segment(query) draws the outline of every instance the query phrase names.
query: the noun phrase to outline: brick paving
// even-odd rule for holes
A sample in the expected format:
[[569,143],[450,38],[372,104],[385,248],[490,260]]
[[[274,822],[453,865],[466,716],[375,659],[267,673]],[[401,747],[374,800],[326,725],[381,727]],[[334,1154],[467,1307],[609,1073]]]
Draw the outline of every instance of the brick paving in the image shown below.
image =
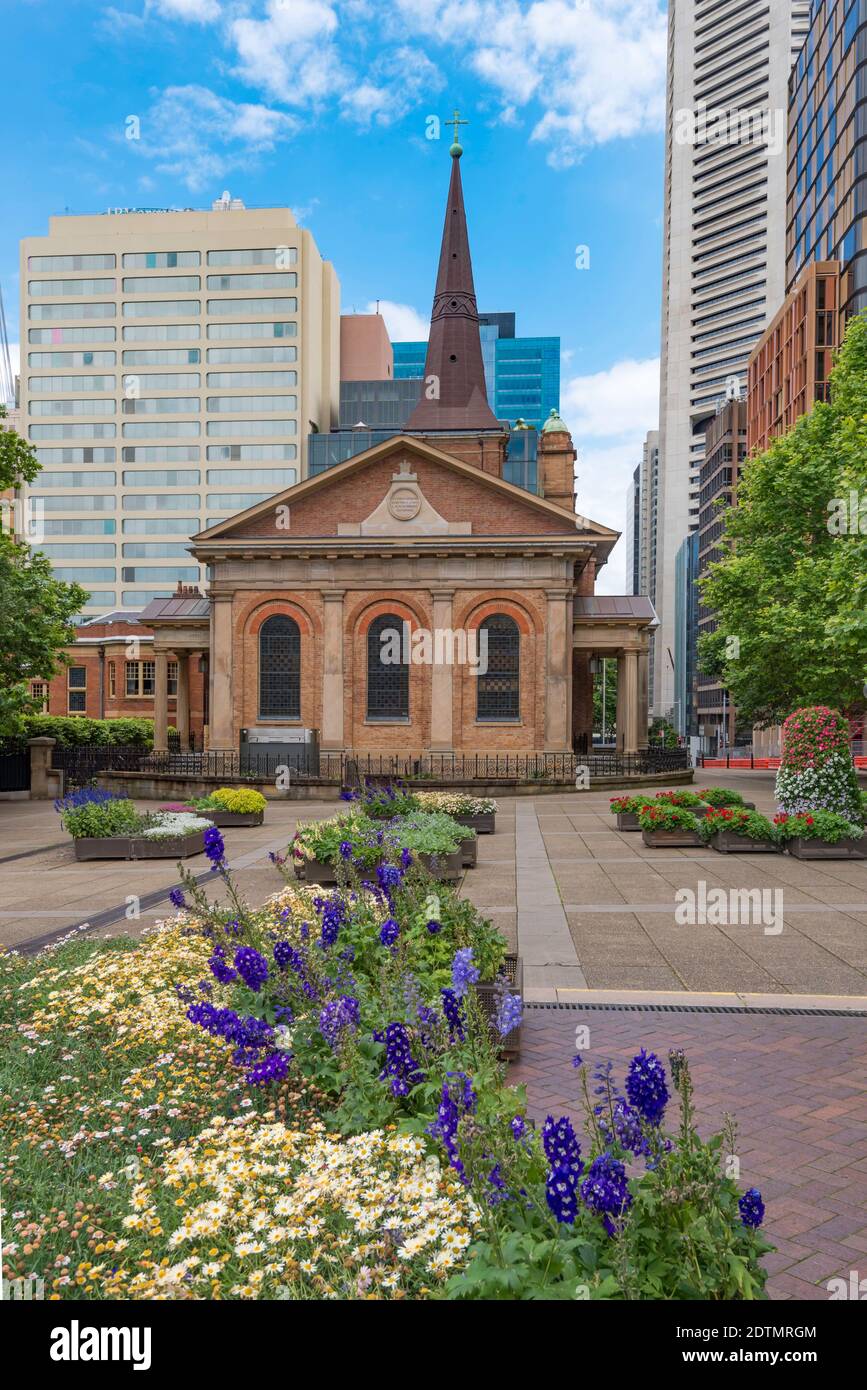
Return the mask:
[[[576,1125],[582,1123],[579,1076],[571,1066],[576,1026],[588,1026],[591,1046],[581,1051],[587,1066],[611,1057],[620,1086],[629,1060],[642,1045],[666,1060],[669,1048],[685,1049],[695,1084],[697,1125],[704,1138],[719,1130],[726,1111],[737,1120],[741,1188],[759,1187],[766,1204],[766,1234],[777,1250],[766,1258],[771,1299],[827,1300],[826,1280],[858,1270],[867,1277],[867,1021],[862,1017],[788,1016],[781,1014],[715,1014],[528,1007],[525,1013],[521,1058],[510,1067],[509,1081],[527,1086],[529,1113],[540,1122],[549,1113],[569,1113]],[[669,1129],[678,1123],[677,1097],[669,1109]]]

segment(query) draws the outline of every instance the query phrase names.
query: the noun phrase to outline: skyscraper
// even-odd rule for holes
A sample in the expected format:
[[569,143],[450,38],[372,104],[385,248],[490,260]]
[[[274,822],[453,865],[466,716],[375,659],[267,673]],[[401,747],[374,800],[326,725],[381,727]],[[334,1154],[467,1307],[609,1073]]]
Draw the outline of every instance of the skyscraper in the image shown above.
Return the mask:
[[744,386],[749,352],[782,301],[785,290],[786,127],[789,71],[807,30],[808,0],[669,0],[660,412],[660,514],[657,563],[656,605],[660,620],[655,652],[654,713],[671,714],[675,698],[675,558],[684,539],[699,526],[699,472],[704,458],[706,426],[734,379]]
[[47,236],[27,238],[21,244],[22,429],[37,449],[42,468],[29,491],[44,506],[44,550],[60,578],[81,583],[90,593],[89,611],[142,607],[153,598],[172,594],[178,581],[199,581],[201,570],[186,548],[190,535],[306,476],[306,440],[311,429],[331,429],[338,405],[339,287],[333,267],[322,259],[309,231],[300,229],[288,207],[252,210],[224,197],[208,211],[117,210],[100,216],[53,216]]

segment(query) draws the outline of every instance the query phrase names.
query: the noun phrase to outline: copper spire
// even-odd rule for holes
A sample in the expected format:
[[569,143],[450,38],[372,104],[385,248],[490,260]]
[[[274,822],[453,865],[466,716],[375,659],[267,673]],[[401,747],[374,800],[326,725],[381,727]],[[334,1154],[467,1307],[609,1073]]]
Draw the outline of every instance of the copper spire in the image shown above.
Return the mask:
[[[431,431],[499,429],[498,423],[488,404],[459,161],[462,151],[457,139],[457,116],[456,112],[455,140],[451,148],[452,168],[425,366],[425,381],[420,400],[407,421],[407,430]],[[438,398],[428,399],[430,391],[438,391]]]

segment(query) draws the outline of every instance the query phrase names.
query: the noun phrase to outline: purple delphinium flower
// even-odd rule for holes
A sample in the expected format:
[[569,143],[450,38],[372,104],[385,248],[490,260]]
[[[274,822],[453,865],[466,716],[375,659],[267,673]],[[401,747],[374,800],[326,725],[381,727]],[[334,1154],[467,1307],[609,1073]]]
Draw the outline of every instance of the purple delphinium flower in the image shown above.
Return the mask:
[[208,961],[208,965],[216,979],[221,983],[226,984],[231,983],[237,979],[237,971],[226,963],[224,947],[217,945]]
[[314,902],[321,915],[321,931],[320,944],[324,950],[336,943],[341,926],[345,923],[348,913],[348,908],[339,896],[334,895],[328,899],[316,898]]
[[377,883],[387,893],[399,887],[403,877],[403,872],[399,867],[389,864],[378,864],[376,871]]
[[742,1222],[745,1226],[755,1229],[761,1225],[765,1214],[765,1207],[759,1189],[752,1187],[740,1197],[738,1204]]
[[442,929],[441,922],[431,919],[426,924],[426,928],[429,934],[434,935],[438,934]]
[[176,909],[181,909],[186,907],[186,900],[182,889],[175,888],[170,891],[169,895],[170,901]]
[[526,1131],[526,1122],[523,1116],[517,1115],[511,1120],[510,1125],[514,1139],[518,1141],[523,1137]]
[[392,918],[388,918],[382,925],[379,935],[380,942],[384,947],[391,948],[396,942],[400,933],[399,924]]
[[443,988],[441,992],[443,1011],[449,1031],[449,1042],[464,1041],[465,1033],[461,1001],[453,989]]
[[248,1072],[245,1079],[249,1086],[264,1086],[285,1078],[289,1069],[290,1054],[284,1051],[275,1051],[268,1054]]
[[405,847],[401,849],[401,866],[404,871],[409,869],[413,861],[411,851]]
[[225,865],[225,846],[223,838],[217,826],[212,826],[205,830],[203,835],[205,853],[215,871]]
[[583,1063],[581,1055],[577,1053],[575,1053],[571,1061],[571,1066],[576,1069],[580,1068]]
[[551,1169],[546,1180],[546,1202],[559,1223],[572,1225],[577,1214],[577,1203],[576,1184],[570,1171],[566,1166]]
[[352,855],[353,847],[351,842],[347,841],[340,842],[339,850],[340,856],[345,860],[349,859]]
[[629,1101],[633,1108],[651,1125],[658,1126],[662,1120],[669,1097],[664,1068],[656,1054],[648,1052],[644,1048],[631,1060],[626,1079],[626,1090]]
[[423,1082],[427,1078],[413,1057],[407,1028],[401,1023],[395,1022],[387,1025],[385,1032],[374,1032],[374,1038],[385,1044],[386,1050],[385,1066],[379,1076],[380,1081],[389,1081],[392,1094],[397,1097],[406,1095],[412,1087]]
[[557,1121],[549,1114],[544,1123],[542,1133],[542,1141],[544,1152],[552,1169],[565,1167],[574,1174],[576,1182],[579,1175],[583,1172],[584,1164],[580,1157],[580,1146],[570,1119],[564,1115]]
[[268,980],[268,965],[264,957],[255,948],[244,946],[238,949],[234,958],[235,968],[248,987],[255,992],[259,992],[262,986]]
[[319,1014],[319,1031],[332,1049],[336,1049],[345,1030],[357,1031],[360,1019],[360,1006],[358,1000],[348,994],[325,1004]]
[[473,985],[479,980],[479,971],[473,962],[473,947],[466,947],[457,949],[452,964],[452,986],[455,994],[459,999],[464,996],[469,986]]
[[620,1218],[633,1201],[629,1191],[624,1164],[606,1151],[592,1161],[586,1180],[581,1185],[581,1196],[587,1206],[602,1216],[604,1227],[610,1236],[617,1232],[613,1218]]
[[495,1026],[500,1036],[504,1038],[521,1024],[522,1014],[522,1001],[520,996],[516,994],[503,993],[499,1001],[495,1018]]
[[447,1073],[442,1089],[436,1120],[427,1127],[431,1136],[441,1140],[446,1150],[451,1165],[465,1184],[469,1181],[458,1149],[457,1134],[460,1121],[464,1115],[474,1113],[477,1099],[468,1076],[464,1073]]

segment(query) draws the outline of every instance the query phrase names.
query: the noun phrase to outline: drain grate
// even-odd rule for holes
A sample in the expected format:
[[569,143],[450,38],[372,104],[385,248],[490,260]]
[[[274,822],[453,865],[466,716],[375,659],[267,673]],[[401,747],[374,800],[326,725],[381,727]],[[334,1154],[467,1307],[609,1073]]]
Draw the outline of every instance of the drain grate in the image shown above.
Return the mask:
[[642,1013],[646,1012],[688,1014],[780,1015],[785,1016],[867,1018],[867,1010],[850,1010],[846,1009],[773,1006],[765,1006],[649,1004],[585,1003],[563,1001],[559,1002],[525,1002],[525,1009],[545,1011],[561,1011]]

